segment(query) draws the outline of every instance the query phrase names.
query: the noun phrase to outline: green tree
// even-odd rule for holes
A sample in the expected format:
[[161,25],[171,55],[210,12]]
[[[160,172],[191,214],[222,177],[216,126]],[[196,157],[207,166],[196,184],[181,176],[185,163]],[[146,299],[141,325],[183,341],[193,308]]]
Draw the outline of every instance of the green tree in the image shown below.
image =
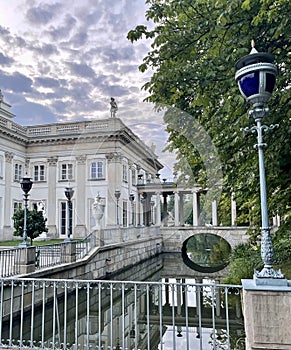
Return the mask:
[[[33,211],[27,210],[27,237],[30,238],[31,244],[32,246],[33,239],[37,238],[40,234],[44,232],[48,232],[48,230],[46,226],[46,222],[47,220],[43,215],[42,211],[32,210]],[[23,237],[24,223],[24,211],[25,210],[21,209],[17,211],[14,214],[12,218],[14,222],[14,236],[19,236]]]
[[[277,213],[283,218],[282,230],[290,225],[291,218],[291,142],[291,95],[290,91],[291,41],[291,2],[287,0],[242,0],[238,1],[218,0],[147,0],[148,8],[146,16],[150,26],[140,25],[128,33],[128,37],[132,42],[144,38],[151,40],[151,50],[145,58],[139,68],[143,72],[150,70],[154,72],[143,88],[150,93],[146,100],[154,103],[157,109],[165,109],[164,118],[169,135],[167,150],[176,150],[178,162],[175,166],[177,173],[181,172],[190,185],[196,182],[209,188],[209,182],[220,186],[226,198],[235,193],[237,203],[246,203],[241,222],[251,222],[256,230],[254,234],[259,232],[260,220],[259,185],[257,151],[252,147],[256,141],[255,135],[242,132],[239,128],[252,125],[247,116],[248,106],[240,94],[234,80],[235,64],[239,58],[249,53],[251,39],[255,40],[257,50],[274,54],[280,73],[277,78],[276,89],[269,103],[270,114],[265,123],[279,123],[281,127],[264,134],[264,141],[269,145],[265,153],[268,196],[270,215]],[[209,137],[212,141],[214,151],[210,152]],[[215,175],[221,171],[221,182]],[[216,163],[212,159],[220,159]],[[246,212],[249,218],[245,218]]]

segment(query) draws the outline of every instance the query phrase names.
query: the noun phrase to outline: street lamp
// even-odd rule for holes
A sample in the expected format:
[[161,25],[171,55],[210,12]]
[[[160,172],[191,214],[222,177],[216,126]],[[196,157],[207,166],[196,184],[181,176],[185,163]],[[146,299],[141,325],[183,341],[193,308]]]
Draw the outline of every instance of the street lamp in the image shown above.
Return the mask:
[[116,223],[118,227],[119,225],[119,219],[118,208],[118,204],[120,197],[121,193],[120,190],[115,190],[115,193],[114,193],[116,200]]
[[129,198],[131,205],[131,213],[132,215],[131,226],[134,226],[134,216],[133,203],[135,198],[134,194],[131,193],[129,196]]
[[27,242],[27,209],[28,205],[27,205],[29,193],[32,187],[33,182],[31,180],[28,176],[24,176],[26,177],[23,177],[21,182],[20,182],[22,190],[24,193],[24,221],[23,238],[23,242],[19,244],[19,247],[24,248],[28,247],[29,245]]
[[74,190],[70,187],[66,187],[65,191],[65,195],[67,199],[68,203],[68,217],[67,234],[67,238],[63,241],[66,242],[71,242],[72,228],[72,199],[74,192]]
[[[255,123],[254,127],[242,129],[245,131],[257,132],[257,142],[256,147],[258,150],[259,166],[260,188],[261,212],[261,220],[262,224],[261,231],[261,256],[264,263],[264,267],[261,272],[255,270],[255,277],[260,278],[268,278],[283,279],[284,277],[280,270],[276,271],[273,268],[274,253],[270,231],[268,213],[265,172],[264,163],[264,154],[263,149],[267,145],[263,143],[263,137],[262,133],[279,125],[269,125],[271,126],[262,125],[263,118],[267,116],[269,110],[263,106],[270,98],[274,88],[277,73],[277,69],[274,63],[274,55],[267,53],[259,53],[254,47],[254,43],[252,40],[252,49],[249,55],[242,57],[236,64],[236,70],[235,79],[238,83],[239,89],[244,98],[254,106],[249,112],[249,117],[254,119]],[[278,280],[276,284],[280,283]]]

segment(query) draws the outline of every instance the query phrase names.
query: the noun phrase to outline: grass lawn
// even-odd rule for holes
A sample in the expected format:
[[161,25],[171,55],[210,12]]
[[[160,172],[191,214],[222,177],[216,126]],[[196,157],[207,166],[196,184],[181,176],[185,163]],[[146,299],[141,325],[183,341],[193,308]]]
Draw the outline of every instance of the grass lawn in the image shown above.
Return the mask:
[[[61,239],[50,239],[48,240],[39,240],[33,241],[33,246],[47,245],[50,244],[62,243],[65,240]],[[21,239],[19,240],[14,240],[0,241],[0,247],[2,246],[6,246],[17,247],[23,240]],[[30,244],[30,240],[28,238],[27,242]]]

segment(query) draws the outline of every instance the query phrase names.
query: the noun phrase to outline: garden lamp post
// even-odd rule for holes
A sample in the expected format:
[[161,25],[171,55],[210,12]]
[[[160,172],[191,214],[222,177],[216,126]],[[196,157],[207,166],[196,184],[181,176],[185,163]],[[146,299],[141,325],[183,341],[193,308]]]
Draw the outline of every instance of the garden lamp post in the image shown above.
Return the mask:
[[263,119],[268,116],[268,109],[264,108],[264,104],[268,101],[272,94],[275,84],[277,73],[277,69],[274,63],[274,55],[267,53],[259,53],[254,47],[254,43],[252,40],[252,49],[250,54],[243,57],[236,63],[236,70],[235,79],[237,82],[241,93],[247,102],[251,103],[253,107],[248,113],[250,118],[254,120],[255,124],[253,127],[242,130],[257,133],[257,143],[255,146],[258,150],[259,167],[260,189],[261,213],[261,255],[264,265],[262,271],[255,271],[255,276],[257,279],[264,278],[283,279],[284,277],[280,270],[276,272],[273,268],[274,253],[270,231],[268,213],[266,183],[264,161],[264,147],[267,145],[263,143],[263,132],[278,126],[279,125],[269,125],[271,126],[262,125]]
[[31,180],[28,176],[24,176],[26,177],[23,177],[21,182],[20,182],[22,190],[24,193],[24,215],[23,234],[23,242],[19,244],[19,247],[24,248],[28,247],[29,245],[27,242],[27,211],[28,203],[27,205],[29,193],[32,187],[33,182]]
[[121,194],[120,190],[115,190],[115,193],[114,193],[116,200],[116,223],[118,227],[119,225],[119,217],[118,208],[118,204]]
[[72,228],[72,209],[73,211],[72,204],[72,199],[74,192],[74,190],[70,187],[66,187],[65,191],[65,195],[67,199],[68,205],[68,217],[67,234],[67,238],[63,241],[66,242],[71,242]]
[[131,226],[134,226],[134,212],[133,207],[134,203],[133,203],[135,198],[134,194],[131,193],[129,196],[129,198],[131,205]]

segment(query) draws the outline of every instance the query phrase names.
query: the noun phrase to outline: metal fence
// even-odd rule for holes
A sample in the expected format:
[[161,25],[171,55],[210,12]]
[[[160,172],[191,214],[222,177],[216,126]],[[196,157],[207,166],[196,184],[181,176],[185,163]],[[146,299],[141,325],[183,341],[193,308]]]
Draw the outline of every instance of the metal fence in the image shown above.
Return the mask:
[[111,281],[11,279],[0,279],[0,348],[67,349],[100,349],[170,350],[217,349],[244,349],[244,330],[240,302],[241,286],[201,283],[155,282]]
[[20,256],[21,248],[15,248],[11,249],[4,249],[0,250],[0,277],[7,277],[19,274]]
[[[68,243],[62,242],[64,243],[40,245],[35,246],[35,268],[38,269],[54,266],[68,262],[67,257],[65,253],[65,248]],[[13,247],[15,248],[2,248],[0,251],[0,277],[10,277],[15,275],[20,274],[21,254],[23,248]],[[73,241],[69,243],[73,246],[72,251],[74,250],[75,260],[79,260],[83,258],[88,255],[91,250],[95,245],[96,240],[94,234],[92,233],[82,240],[78,241]]]
[[[48,245],[36,246],[35,265],[36,269],[44,268],[47,267],[54,266],[68,262],[67,257],[65,253],[65,249],[68,243],[64,242],[62,243]],[[72,250],[75,256],[75,260],[81,259],[88,254],[94,245],[92,241],[94,240],[93,234],[91,234],[83,240],[77,241],[72,241],[69,243],[73,246]]]
[[[104,229],[100,231],[100,237],[98,237],[98,242],[103,246],[132,241],[149,237],[157,236],[159,233],[159,227],[131,227],[127,228]],[[67,242],[53,244],[39,245],[35,247],[35,268],[40,269],[48,267],[55,266],[68,262],[68,258],[66,254],[66,249]],[[10,249],[4,249],[0,250],[0,278],[5,277],[14,276],[20,273],[20,264],[21,248],[12,248]],[[77,261],[85,257],[96,245],[96,233],[92,233],[82,240],[72,240],[70,243],[75,256],[74,260]]]

